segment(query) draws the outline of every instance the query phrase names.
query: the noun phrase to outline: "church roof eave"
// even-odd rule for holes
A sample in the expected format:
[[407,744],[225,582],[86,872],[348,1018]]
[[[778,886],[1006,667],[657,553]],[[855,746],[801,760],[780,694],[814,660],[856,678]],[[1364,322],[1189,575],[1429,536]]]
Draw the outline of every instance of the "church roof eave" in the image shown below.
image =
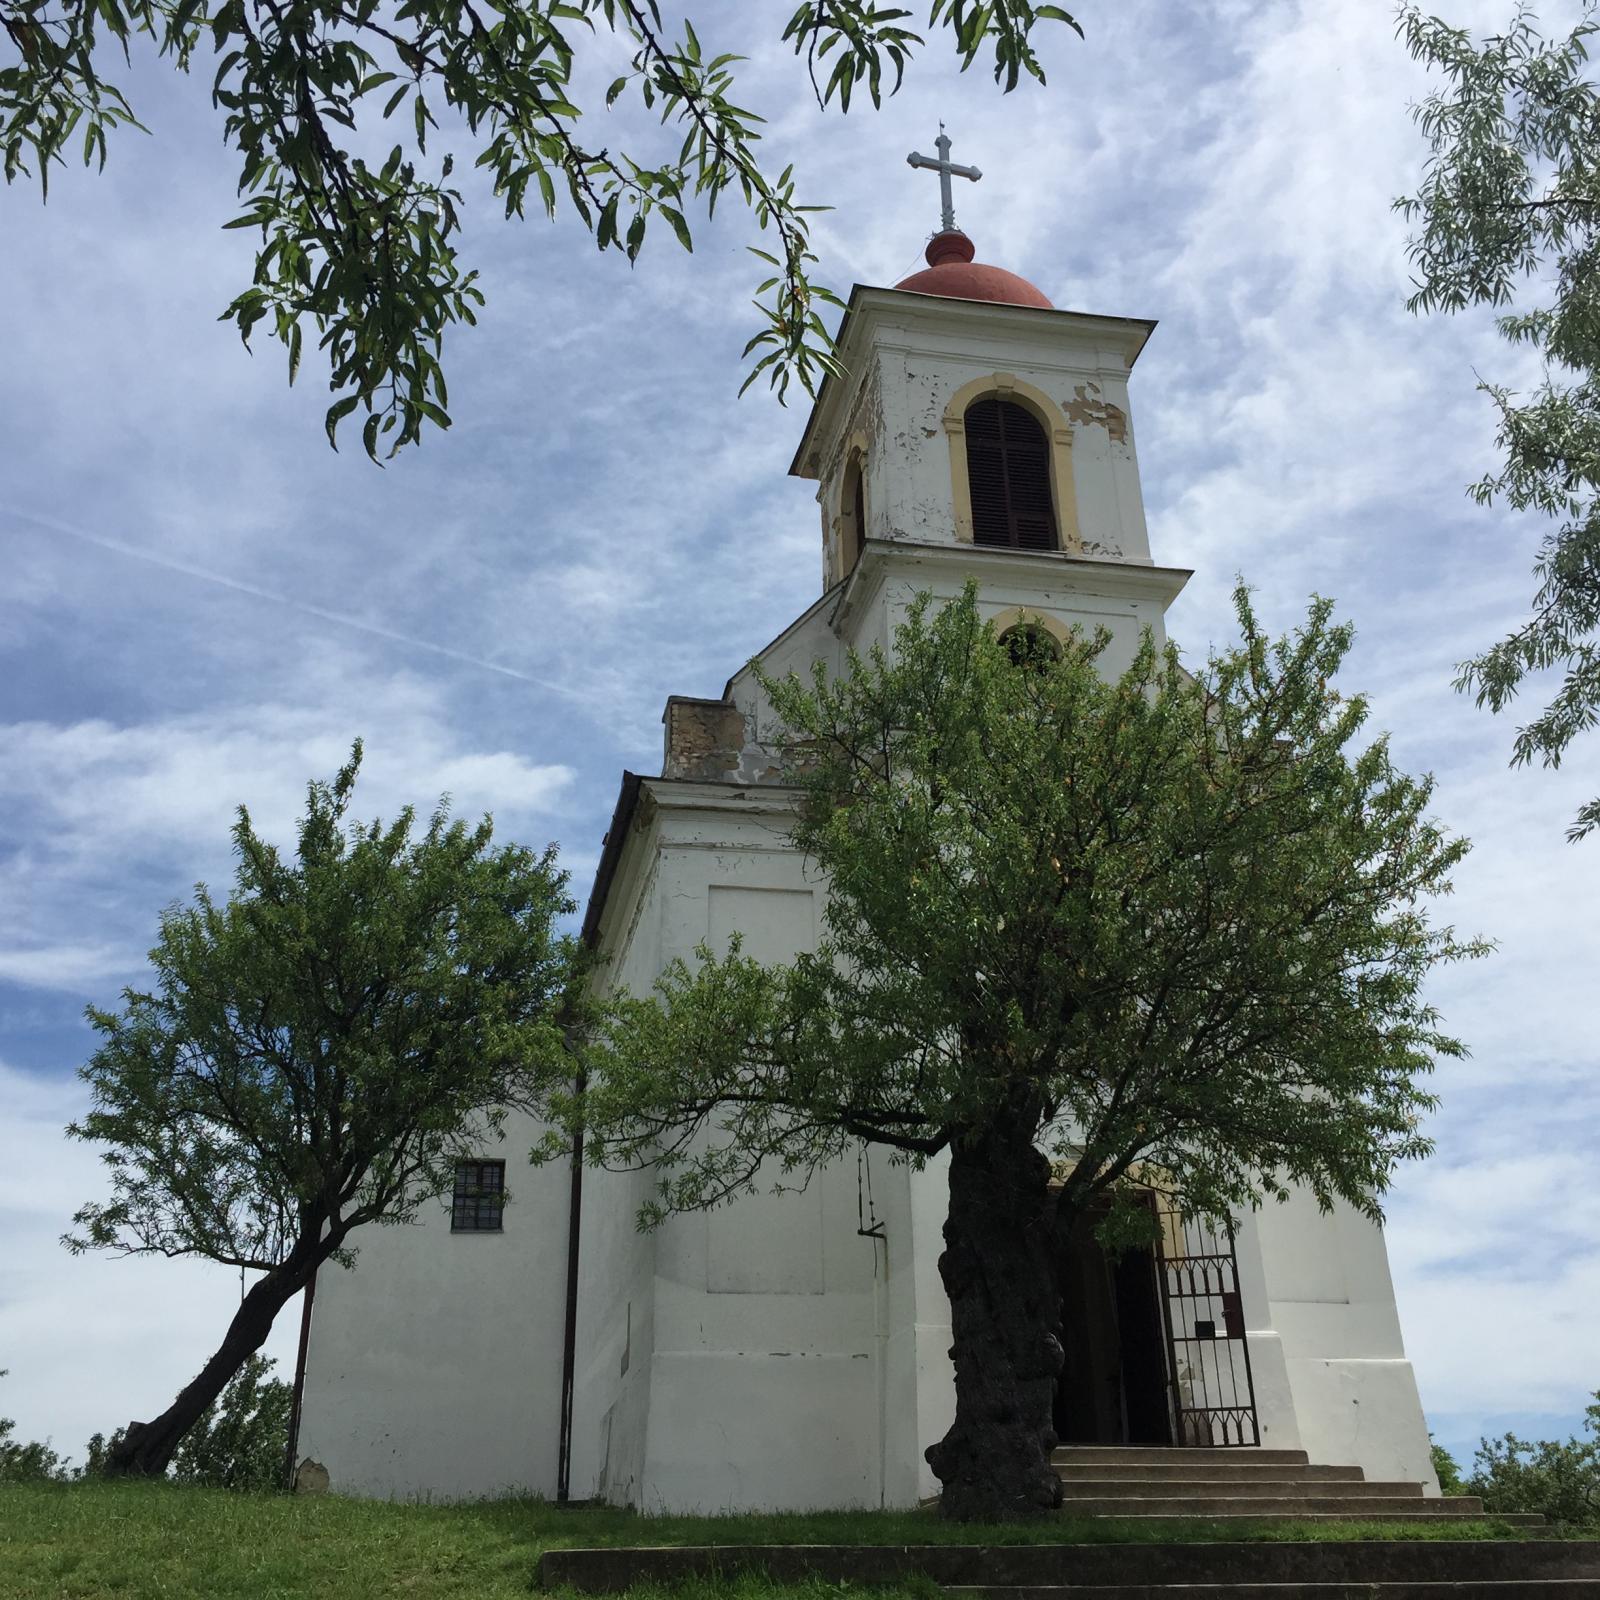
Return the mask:
[[643,778],[638,774],[624,769],[618,799],[602,847],[602,852],[587,904],[581,931],[581,942],[592,949],[598,942],[599,926],[626,840],[630,833]]
[[723,691],[722,699],[725,704],[732,700],[734,687],[748,672],[752,663],[766,657],[806,624],[840,592],[848,582],[848,577],[830,587],[776,636],[750,656],[748,660],[729,677]]

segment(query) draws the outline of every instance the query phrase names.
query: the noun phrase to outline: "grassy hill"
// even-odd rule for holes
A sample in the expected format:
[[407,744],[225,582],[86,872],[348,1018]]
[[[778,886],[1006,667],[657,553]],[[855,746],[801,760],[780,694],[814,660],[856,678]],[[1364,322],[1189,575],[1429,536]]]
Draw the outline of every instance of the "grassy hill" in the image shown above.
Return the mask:
[[[703,1517],[645,1517],[608,1508],[560,1508],[545,1503],[514,1499],[453,1505],[394,1504],[329,1497],[260,1496],[145,1482],[0,1486],[0,1600],[381,1600],[527,1600],[537,1559],[544,1549],[579,1546],[783,1543],[916,1544],[974,1541],[974,1531],[944,1524],[930,1512]],[[1498,1537],[1505,1531],[1488,1522],[1423,1525],[1348,1524],[1164,1525],[1159,1531],[1134,1524],[1053,1519],[1034,1524],[984,1528],[978,1538],[988,1544],[1159,1540]],[[715,1585],[717,1600],[837,1600],[839,1586],[820,1583],[779,1587],[751,1579]],[[712,1586],[688,1585],[672,1592],[685,1600]]]

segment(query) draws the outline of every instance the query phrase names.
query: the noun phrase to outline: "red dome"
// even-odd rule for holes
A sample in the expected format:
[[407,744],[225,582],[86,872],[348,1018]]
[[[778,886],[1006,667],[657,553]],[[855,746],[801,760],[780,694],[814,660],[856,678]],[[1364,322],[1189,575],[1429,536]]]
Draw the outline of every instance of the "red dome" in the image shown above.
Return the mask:
[[963,232],[955,231],[936,234],[925,251],[929,266],[894,286],[900,290],[952,298],[1012,304],[1053,310],[1052,303],[1038,288],[1021,277],[1002,268],[974,261],[975,247]]

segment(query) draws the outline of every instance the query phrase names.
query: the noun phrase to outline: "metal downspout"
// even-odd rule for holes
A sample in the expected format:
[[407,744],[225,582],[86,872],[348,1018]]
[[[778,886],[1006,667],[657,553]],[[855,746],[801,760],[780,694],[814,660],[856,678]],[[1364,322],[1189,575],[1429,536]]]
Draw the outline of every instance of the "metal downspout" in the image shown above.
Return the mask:
[[[580,1253],[584,1139],[581,1123],[574,1135],[571,1163],[566,1294],[560,1414],[557,1501],[562,1504],[570,1500],[570,1489]],[[586,1087],[586,1075],[580,1072],[575,1081],[575,1091],[580,1100]]]

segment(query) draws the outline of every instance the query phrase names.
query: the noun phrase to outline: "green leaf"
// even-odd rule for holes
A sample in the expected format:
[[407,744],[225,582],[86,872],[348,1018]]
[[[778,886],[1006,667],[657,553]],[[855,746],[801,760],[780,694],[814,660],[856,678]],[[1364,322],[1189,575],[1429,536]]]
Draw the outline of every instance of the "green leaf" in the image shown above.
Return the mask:
[[659,210],[672,227],[678,241],[685,251],[692,252],[693,246],[691,234],[687,224],[681,213],[672,206],[661,204]]
[[330,446],[337,449],[336,432],[338,423],[355,410],[359,402],[359,396],[351,395],[339,400],[328,410],[325,420],[325,428]]

